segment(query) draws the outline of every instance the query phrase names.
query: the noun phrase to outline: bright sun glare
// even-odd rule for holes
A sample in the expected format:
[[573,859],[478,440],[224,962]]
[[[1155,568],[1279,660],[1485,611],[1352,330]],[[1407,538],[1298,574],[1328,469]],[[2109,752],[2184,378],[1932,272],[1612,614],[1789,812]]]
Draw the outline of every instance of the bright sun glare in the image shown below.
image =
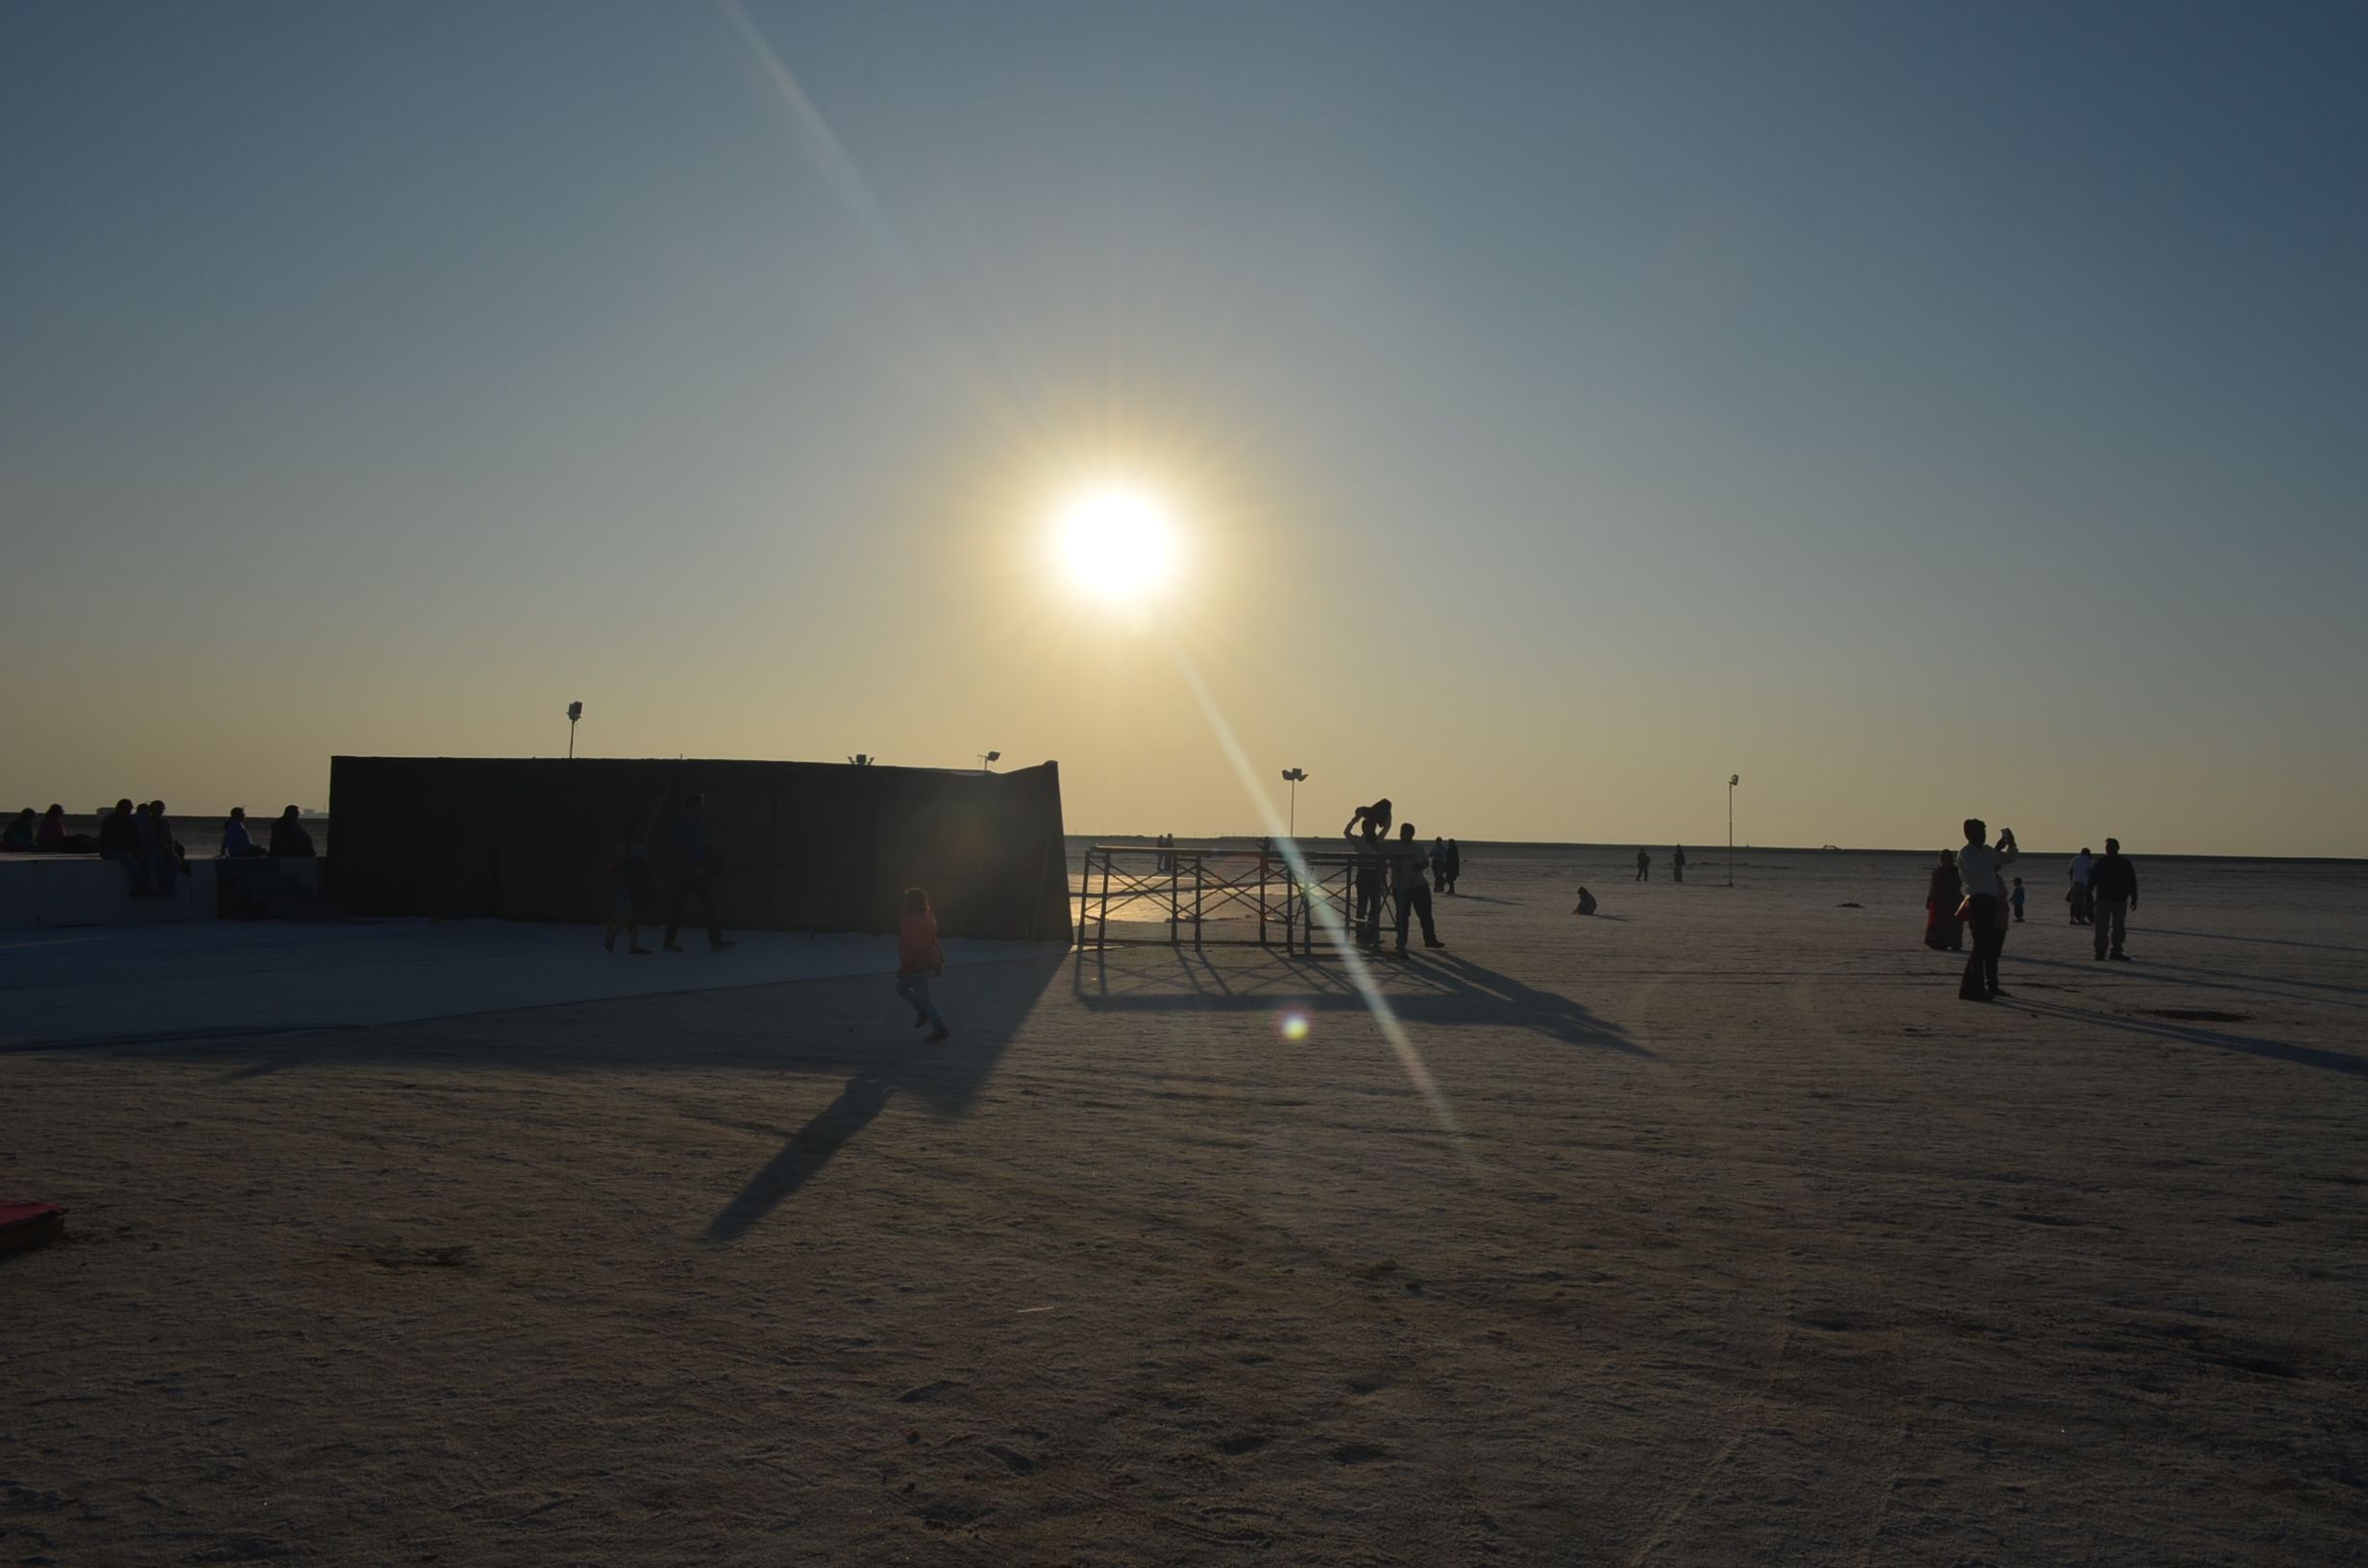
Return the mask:
[[1160,498],[1133,486],[1113,483],[1074,495],[1061,509],[1057,522],[1059,556],[1068,574],[1081,589],[1108,600],[1137,600],[1164,585],[1174,568],[1175,541],[1168,509]]

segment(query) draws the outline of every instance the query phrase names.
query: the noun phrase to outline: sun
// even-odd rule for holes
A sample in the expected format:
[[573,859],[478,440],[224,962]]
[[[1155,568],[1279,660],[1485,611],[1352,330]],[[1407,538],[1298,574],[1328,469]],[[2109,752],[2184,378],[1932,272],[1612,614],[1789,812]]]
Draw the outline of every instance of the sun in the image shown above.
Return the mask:
[[1110,601],[1132,601],[1147,597],[1169,582],[1175,568],[1176,541],[1169,507],[1159,496],[1133,484],[1108,483],[1076,493],[1062,505],[1056,517],[1056,548],[1064,571],[1082,591]]

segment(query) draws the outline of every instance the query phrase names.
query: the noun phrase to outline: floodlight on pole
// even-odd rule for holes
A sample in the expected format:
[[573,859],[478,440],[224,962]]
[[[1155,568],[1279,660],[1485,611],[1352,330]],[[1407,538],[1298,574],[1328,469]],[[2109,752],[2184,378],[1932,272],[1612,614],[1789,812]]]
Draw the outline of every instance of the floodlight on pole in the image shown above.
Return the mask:
[[1728,805],[1728,824],[1729,832],[1727,861],[1727,884],[1730,889],[1734,886],[1733,880],[1734,817],[1734,790],[1739,783],[1739,773],[1735,773],[1730,776]]
[[567,757],[572,761],[576,727],[583,712],[583,704],[580,700],[571,701],[566,710],[566,716],[570,724],[569,740]]
[[991,772],[993,764],[1000,759],[1000,750],[991,750],[987,753],[979,754],[982,765],[982,772]]
[[1291,797],[1289,825],[1290,837],[1295,841],[1295,788],[1297,783],[1303,781],[1309,776],[1305,770],[1295,767],[1283,771],[1281,776],[1291,784]]

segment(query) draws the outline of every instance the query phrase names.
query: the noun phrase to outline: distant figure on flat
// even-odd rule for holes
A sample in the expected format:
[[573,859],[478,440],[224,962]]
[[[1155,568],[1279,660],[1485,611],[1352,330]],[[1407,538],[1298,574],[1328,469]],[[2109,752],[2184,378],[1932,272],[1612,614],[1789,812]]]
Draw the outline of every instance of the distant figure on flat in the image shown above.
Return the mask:
[[926,891],[916,887],[906,889],[900,919],[899,969],[895,989],[898,995],[915,1008],[913,1026],[935,1025],[925,1041],[932,1043],[945,1041],[950,1034],[931,996],[930,979],[944,976],[945,961],[938,935],[938,926]]
[[[1427,855],[1435,893],[1443,894],[1448,891],[1446,841],[1443,837],[1436,836]],[[27,826],[29,835],[31,812],[27,807]]]
[[1438,938],[1434,923],[1431,892],[1425,873],[1425,853],[1415,839],[1416,827],[1411,821],[1401,827],[1400,838],[1392,854],[1393,881],[1396,903],[1395,928],[1396,932],[1395,956],[1407,956],[1410,918],[1418,916],[1426,948],[1439,948],[1446,945]]
[[2025,917],[2026,894],[2023,880],[2016,876],[2012,881],[2012,889],[2010,896],[2013,922],[2023,923]]
[[703,792],[686,796],[672,824],[669,837],[669,870],[670,891],[663,946],[670,951],[681,951],[677,939],[685,903],[695,896],[708,932],[711,951],[722,953],[735,944],[725,939],[713,910],[711,878],[719,864],[707,837],[705,801]]
[[1684,871],[1688,862],[1683,846],[1679,845],[1674,846],[1672,862],[1673,881],[1682,884],[1684,877]]
[[1592,916],[1597,912],[1598,902],[1589,890],[1583,885],[1577,889],[1578,901],[1572,913],[1579,916]]
[[2094,956],[2100,962],[2109,958],[2129,962],[2124,948],[2126,915],[2137,908],[2137,883],[2134,865],[2121,854],[2118,839],[2107,837],[2105,854],[2094,863],[2090,880]]
[[1997,846],[1988,845],[1986,824],[1979,819],[1966,819],[1962,825],[1966,843],[1957,857],[1966,897],[1962,907],[1972,947],[1961,981],[1960,999],[1986,1003],[2003,994],[1998,979],[1998,959],[2006,934],[2003,921],[2001,868],[2016,859],[2018,852],[2011,829],[2001,829]]
[[1447,842],[1446,881],[1446,891],[1451,896],[1457,893],[1456,885],[1460,876],[1461,858],[1459,842],[1451,838]]
[[2071,924],[2090,924],[2092,915],[2091,884],[2094,862],[2091,852],[2085,845],[2068,866],[2069,885],[2067,895]]
[[1924,943],[1935,950],[1961,951],[1963,944],[1963,920],[1956,913],[1963,897],[1961,880],[1953,852],[1944,848],[1938,853],[1938,862],[1931,876],[1926,906],[1928,914]]
[[629,818],[620,829],[607,868],[611,890],[611,914],[604,934],[604,949],[613,953],[615,939],[621,930],[628,935],[629,954],[646,956],[653,951],[639,943],[638,927],[642,915],[655,903],[654,876],[650,867],[644,819],[637,815]]
[[1648,880],[1651,858],[1644,849],[1640,848],[1636,857],[1637,871],[1634,880],[1643,882]]

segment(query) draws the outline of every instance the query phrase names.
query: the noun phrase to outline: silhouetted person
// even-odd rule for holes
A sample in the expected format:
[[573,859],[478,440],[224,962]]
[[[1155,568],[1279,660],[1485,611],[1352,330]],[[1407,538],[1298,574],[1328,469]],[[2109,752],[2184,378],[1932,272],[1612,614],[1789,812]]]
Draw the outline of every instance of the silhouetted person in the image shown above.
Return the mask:
[[639,943],[638,925],[644,914],[656,902],[654,877],[650,866],[644,818],[634,814],[622,825],[607,867],[611,889],[611,914],[604,932],[604,949],[613,953],[615,937],[622,931],[628,935],[629,955],[647,955],[652,951]]
[[2012,890],[2010,895],[2013,922],[2018,923],[2024,922],[2025,915],[2026,894],[2023,880],[2016,876],[2012,881]]
[[1401,827],[1400,838],[1392,854],[1392,872],[1396,904],[1396,955],[1402,957],[1407,954],[1410,919],[1418,917],[1426,948],[1444,947],[1437,935],[1434,923],[1431,892],[1425,873],[1425,853],[1415,841],[1415,826],[1410,821]]
[[925,889],[907,888],[900,919],[899,968],[895,990],[898,995],[915,1008],[914,1027],[934,1024],[925,1042],[941,1042],[950,1038],[950,1031],[933,1001],[929,981],[944,976],[945,960],[938,935],[938,925]]
[[1682,884],[1687,858],[1681,844],[1673,848],[1672,870],[1674,882]]
[[1371,951],[1380,946],[1380,925],[1387,886],[1385,828],[1390,817],[1390,804],[1386,799],[1371,807],[1358,807],[1343,835],[1350,842],[1356,857],[1353,872],[1355,936],[1359,944]]
[[160,895],[172,895],[177,890],[177,845],[172,838],[169,820],[161,800],[153,800],[138,807],[136,818],[140,852],[154,891]]
[[1969,907],[1965,918],[1972,947],[1961,981],[1961,1000],[1987,1002],[2002,994],[1998,980],[1998,959],[2006,930],[2001,920],[2003,891],[2000,870],[2018,856],[2011,829],[2002,829],[1995,848],[1988,845],[1986,824],[1979,819],[1967,819],[1962,825],[1966,843],[1958,855],[1959,870]]
[[2126,915],[2137,907],[2137,883],[2134,865],[2121,855],[2118,839],[2108,837],[2104,855],[2098,858],[2091,871],[2093,947],[2096,960],[2110,959],[2129,962],[2124,951]]
[[275,858],[315,858],[318,851],[310,835],[301,822],[299,808],[291,803],[273,822],[269,838],[269,854]]
[[1637,871],[1634,880],[1640,882],[1648,880],[1651,858],[1644,849],[1640,848],[1636,857]]
[[37,848],[38,829],[37,815],[33,807],[27,806],[20,811],[0,835],[0,849],[17,852],[33,852]]
[[263,856],[266,851],[253,842],[243,807],[234,807],[223,827],[219,854],[227,858],[248,858]]
[[1436,836],[1427,857],[1435,893],[1443,894],[1447,891],[1446,864],[1447,856],[1444,838]]
[[62,805],[54,802],[42,818],[37,833],[37,845],[43,853],[93,853],[98,847],[96,839],[88,835],[69,834],[66,828]]
[[133,896],[147,896],[152,891],[149,870],[142,855],[139,825],[132,800],[127,797],[119,799],[114,808],[100,823],[97,838],[102,858],[124,867],[130,879],[130,891]]
[[1456,840],[1451,838],[1447,841],[1446,890],[1450,895],[1456,894],[1461,864],[1460,845]]
[[2091,880],[2094,861],[2089,848],[2084,846],[2068,867],[2070,924],[2085,924],[2090,922],[2092,914]]
[[1959,951],[1963,947],[1963,921],[1956,913],[1963,897],[1962,884],[1953,851],[1942,849],[1930,880],[1927,903],[1928,918],[1924,943],[1936,950]]
[[694,793],[686,796],[672,824],[669,839],[669,874],[670,888],[667,925],[662,945],[669,951],[681,951],[677,939],[685,903],[695,897],[709,936],[711,951],[722,952],[735,945],[724,938],[713,910],[711,878],[719,863],[708,840],[703,794]]
[[1585,886],[1580,886],[1577,891],[1578,901],[1572,913],[1581,916],[1592,916],[1597,912],[1598,902]]

